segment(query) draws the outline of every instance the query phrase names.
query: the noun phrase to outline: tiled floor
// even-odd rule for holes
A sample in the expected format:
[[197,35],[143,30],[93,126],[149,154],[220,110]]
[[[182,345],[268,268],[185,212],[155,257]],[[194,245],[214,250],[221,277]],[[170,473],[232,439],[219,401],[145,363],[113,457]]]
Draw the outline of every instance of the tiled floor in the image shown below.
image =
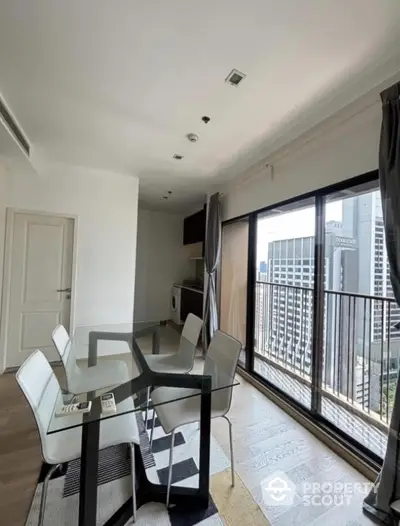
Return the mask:
[[[230,416],[234,424],[234,444],[236,464],[236,470],[273,526],[315,525],[338,524],[344,526],[373,525],[371,521],[362,514],[361,507],[366,488],[349,496],[349,503],[332,509],[329,502],[334,500],[329,489],[335,482],[360,483],[367,486],[368,480],[356,471],[262,394],[242,379],[240,387],[235,388]],[[275,474],[281,478],[281,471],[296,487],[293,505],[287,506],[268,505],[263,498],[263,480]],[[308,487],[311,483],[325,483],[324,489],[330,497],[325,498],[326,507],[318,503],[318,492],[314,500],[315,506],[306,506],[306,500],[311,498],[312,494]],[[229,446],[226,423],[222,420],[213,422],[213,434],[228,454]]]
[[[240,386],[234,387],[232,405],[229,415],[234,427],[234,435],[235,469],[273,526],[319,526],[371,526],[375,524],[362,513],[362,502],[370,482],[261,393],[238,375]],[[293,504],[285,506],[268,505],[263,496],[263,481],[272,475],[282,476],[282,472],[295,486]],[[224,419],[215,419],[212,424],[212,433],[229,456],[229,444],[228,425]],[[164,349],[172,350],[177,344],[177,335],[167,329],[164,335]],[[201,371],[203,361],[197,358],[194,372]],[[322,494],[318,495],[319,488],[327,493],[321,505]],[[142,345],[150,350],[150,341],[142,340]],[[346,482],[346,493],[339,491]],[[309,487],[314,483],[314,495]]]
[[[386,450],[387,440],[387,433],[374,426],[337,404],[330,398],[322,396],[322,413],[324,417],[379,456],[383,458]],[[256,357],[255,358],[255,371],[288,394],[307,407],[310,407],[311,399],[311,388],[300,382],[276,368],[272,365]]]

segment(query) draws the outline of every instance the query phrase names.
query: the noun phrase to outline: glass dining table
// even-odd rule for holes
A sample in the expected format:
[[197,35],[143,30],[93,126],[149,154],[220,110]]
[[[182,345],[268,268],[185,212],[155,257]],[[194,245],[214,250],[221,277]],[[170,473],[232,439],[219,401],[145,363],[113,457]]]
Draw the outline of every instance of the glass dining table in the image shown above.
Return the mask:
[[[146,359],[147,354],[160,354],[160,334],[163,325],[158,322],[141,322],[130,324],[118,324],[78,327],[71,338],[71,355],[76,357],[80,366],[87,367],[96,367],[98,360],[119,359],[123,356],[124,360],[129,366],[131,379],[115,385],[106,386],[100,391],[93,391],[79,394],[78,401],[92,401],[90,412],[66,416],[56,416],[61,406],[75,394],[60,390],[47,430],[48,434],[61,433],[67,429],[81,428],[81,465],[79,489],[79,526],[95,526],[97,514],[97,489],[100,427],[103,421],[132,413],[132,418],[144,418],[144,413],[156,407],[148,395],[149,390],[162,386],[182,388],[176,390],[174,397],[169,396],[168,403],[195,397],[200,397],[199,485],[196,489],[172,485],[170,493],[170,504],[187,508],[207,508],[209,503],[210,447],[212,393],[238,385],[234,375],[230,375],[208,361],[212,374],[180,374],[169,372],[167,366],[165,372],[156,372],[150,369]],[[136,508],[148,502],[166,502],[167,485],[156,484],[147,478],[140,445],[135,443]],[[107,520],[107,526],[126,524],[132,516],[132,496]],[[104,392],[113,393],[116,405],[116,413],[102,415],[100,397]],[[190,346],[190,342],[186,341],[183,345]],[[126,399],[131,399],[132,403],[127,404]]]

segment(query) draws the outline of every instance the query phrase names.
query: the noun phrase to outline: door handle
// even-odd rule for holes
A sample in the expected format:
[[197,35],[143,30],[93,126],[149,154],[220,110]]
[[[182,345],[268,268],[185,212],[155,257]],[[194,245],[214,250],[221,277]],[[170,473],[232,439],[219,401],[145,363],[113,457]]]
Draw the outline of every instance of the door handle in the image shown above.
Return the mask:
[[71,288],[68,288],[64,289],[57,289],[57,292],[64,292],[71,293]]

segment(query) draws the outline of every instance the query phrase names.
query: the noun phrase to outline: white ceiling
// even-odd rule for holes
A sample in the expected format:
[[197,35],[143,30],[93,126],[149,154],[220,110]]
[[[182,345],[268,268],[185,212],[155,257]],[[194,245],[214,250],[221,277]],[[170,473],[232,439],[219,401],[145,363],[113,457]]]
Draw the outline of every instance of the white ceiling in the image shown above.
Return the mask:
[[[366,82],[381,81],[372,74],[400,51],[400,1],[395,0],[202,0],[195,2],[185,0],[0,0],[0,90],[34,147],[56,161],[140,176],[141,199],[164,206],[187,206],[201,197],[212,185],[236,176],[239,170],[261,158],[293,131],[293,123],[300,132],[343,106],[347,99],[366,92],[370,87]],[[233,67],[248,75],[239,88],[231,87],[223,81]],[[201,137],[197,144],[190,144],[184,136],[189,132],[197,132]],[[170,189],[174,191],[168,203],[160,201],[161,195]],[[207,126],[200,120],[204,114],[212,118]],[[173,153],[185,155],[182,161],[172,160]]]

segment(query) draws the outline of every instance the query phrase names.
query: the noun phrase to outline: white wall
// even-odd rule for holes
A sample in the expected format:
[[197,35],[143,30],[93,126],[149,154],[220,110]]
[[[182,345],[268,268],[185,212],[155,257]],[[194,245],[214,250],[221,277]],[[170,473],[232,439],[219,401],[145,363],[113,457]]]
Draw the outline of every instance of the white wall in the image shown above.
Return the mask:
[[188,253],[183,246],[183,225],[184,215],[152,211],[138,207],[138,216],[137,255],[135,296],[135,320],[139,321],[148,320],[165,320],[171,318],[170,307],[171,288],[174,283],[178,283],[190,276],[195,263],[188,260]]
[[77,268],[75,290],[76,297],[75,308],[75,326],[110,323],[129,322],[133,317],[136,245],[138,188],[138,179],[134,177],[59,165],[47,165],[38,176],[14,173],[8,173],[8,190],[5,200],[0,196],[0,247],[4,246],[4,215],[6,206],[11,208],[78,216],[77,246]]
[[274,166],[274,176],[272,181],[270,170],[264,167],[255,172],[247,181],[233,185],[226,192],[222,200],[224,220],[238,216],[335,183],[378,168],[378,150],[381,121],[381,107],[379,101],[375,101],[354,114],[349,116],[349,109],[336,116],[314,130],[311,138],[307,140],[303,138],[286,147],[284,152],[268,159]]

